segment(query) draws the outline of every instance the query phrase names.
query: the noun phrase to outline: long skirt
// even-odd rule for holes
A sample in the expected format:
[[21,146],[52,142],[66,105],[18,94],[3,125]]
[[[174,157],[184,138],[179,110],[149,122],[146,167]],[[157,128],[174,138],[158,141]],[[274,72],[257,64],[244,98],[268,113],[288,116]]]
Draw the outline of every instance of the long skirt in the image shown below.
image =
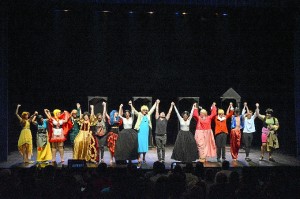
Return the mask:
[[52,159],[52,154],[50,144],[48,140],[48,136],[46,131],[45,133],[37,133],[37,137],[36,135],[37,141],[37,162],[47,161],[51,161]]
[[215,157],[216,155],[216,147],[213,133],[211,129],[207,129],[209,130],[196,130],[195,134],[195,138],[197,145],[198,150],[200,158],[200,160],[204,161],[206,158],[207,157]]
[[138,145],[137,132],[133,129],[123,129],[123,130],[119,132],[117,141],[116,142],[115,155],[115,159],[118,160],[132,160],[137,159],[138,155]]
[[96,147],[96,143],[94,137],[93,137],[91,132],[87,131],[83,131],[81,130],[76,137],[74,141],[74,149],[73,158],[76,159],[90,161],[96,161],[97,156],[98,156]]
[[27,150],[28,150],[28,157],[26,158],[30,159],[32,155],[32,147],[33,149],[32,141],[32,137],[31,130],[28,128],[23,128],[21,131],[18,141],[18,149],[22,156],[23,154],[22,148],[24,144],[28,144],[29,146]]
[[177,136],[173,151],[171,158],[172,159],[179,161],[188,162],[195,161],[199,157],[198,153],[197,146],[195,139],[193,135],[190,131],[184,131],[180,130]]
[[114,157],[116,145],[116,142],[118,138],[118,134],[111,131],[111,132],[108,133],[107,138],[107,146],[112,156]]

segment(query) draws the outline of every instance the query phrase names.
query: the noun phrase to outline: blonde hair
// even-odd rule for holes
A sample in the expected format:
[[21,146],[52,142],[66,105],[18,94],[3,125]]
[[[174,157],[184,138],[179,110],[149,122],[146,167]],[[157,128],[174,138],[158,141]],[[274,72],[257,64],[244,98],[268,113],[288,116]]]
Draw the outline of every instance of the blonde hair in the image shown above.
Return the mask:
[[141,108],[141,111],[146,110],[148,111],[149,110],[147,106],[145,105],[144,104]]
[[53,115],[56,116],[58,114],[56,113],[61,113],[61,110],[57,109],[56,108],[53,112]]
[[74,114],[72,113],[77,114],[77,110],[75,109],[74,108],[71,112],[71,114]]
[[206,115],[207,115],[207,111],[205,109],[201,109],[200,113],[202,113]]
[[224,110],[223,109],[219,109],[218,112],[218,114],[224,114]]

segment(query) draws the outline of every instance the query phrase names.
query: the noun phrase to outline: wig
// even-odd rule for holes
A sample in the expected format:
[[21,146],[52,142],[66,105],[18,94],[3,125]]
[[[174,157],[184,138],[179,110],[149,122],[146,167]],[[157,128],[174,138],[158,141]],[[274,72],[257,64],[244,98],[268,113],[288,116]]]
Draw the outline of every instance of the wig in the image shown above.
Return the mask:
[[218,114],[224,114],[224,110],[222,109],[218,109]]
[[60,111],[62,110],[57,109],[56,108],[53,112],[54,117],[56,117],[57,114],[62,112]]
[[116,118],[116,120],[114,120],[114,115],[117,111],[116,110],[112,110],[110,113],[110,125],[113,125],[114,123],[118,123],[120,118],[118,115]]
[[147,106],[145,105],[144,104],[141,108],[141,111],[146,110],[148,111],[149,110]]
[[23,120],[24,118],[25,120],[25,115],[28,115],[28,118],[30,114],[28,113],[30,112],[24,112],[26,111],[22,112],[21,116]]
[[207,115],[207,111],[205,109],[201,109],[200,113]]

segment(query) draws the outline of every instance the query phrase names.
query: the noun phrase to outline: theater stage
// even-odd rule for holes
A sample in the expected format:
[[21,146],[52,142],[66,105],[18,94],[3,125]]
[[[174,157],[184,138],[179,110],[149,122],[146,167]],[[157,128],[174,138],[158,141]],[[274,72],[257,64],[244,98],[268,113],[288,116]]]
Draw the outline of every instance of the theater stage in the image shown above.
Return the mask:
[[[296,166],[296,167],[300,166],[300,160],[295,157],[284,154],[279,150],[275,151],[273,156],[276,162],[272,162],[268,161],[268,156],[266,155],[264,161],[259,161],[260,151],[257,147],[251,150],[250,155],[251,161],[249,162],[245,161],[245,151],[242,149],[240,150],[238,159],[237,161],[233,161],[230,154],[230,149],[228,145],[226,148],[226,158],[230,163],[230,167],[236,167],[240,168],[245,167],[264,167],[283,166],[292,167]],[[35,161],[33,164],[26,164],[22,163],[22,157],[17,150],[10,153],[8,157],[8,161],[0,163],[0,168],[28,168],[34,166],[38,166]],[[157,159],[156,148],[150,148],[146,156],[146,163],[141,165],[141,169],[152,169],[153,164]],[[68,160],[72,158],[72,148],[69,146],[65,146],[65,163],[59,163],[59,155],[57,152],[57,165],[54,165],[59,168],[68,166]],[[171,169],[171,164],[176,161],[171,159],[172,151],[174,146],[166,146],[166,159],[165,164],[167,169]],[[208,158],[206,163],[204,163],[204,167],[221,167],[221,163],[217,162],[216,158]],[[109,151],[105,150],[104,159],[108,166],[115,167],[120,167],[125,166],[117,164],[109,165]],[[98,165],[94,163],[87,163],[87,167],[92,168]],[[35,160],[36,156],[36,150],[35,148],[32,160]],[[137,159],[132,162],[137,165]],[[46,164],[41,164],[42,167],[46,166]]]

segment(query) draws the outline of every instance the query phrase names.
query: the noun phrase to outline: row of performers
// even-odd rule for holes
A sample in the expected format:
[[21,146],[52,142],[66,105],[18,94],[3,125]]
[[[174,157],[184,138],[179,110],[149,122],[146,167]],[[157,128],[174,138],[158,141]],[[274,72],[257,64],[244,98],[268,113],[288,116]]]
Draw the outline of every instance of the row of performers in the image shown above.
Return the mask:
[[[139,163],[146,162],[146,154],[148,151],[148,138],[150,130],[152,127],[151,118],[151,114],[155,111],[156,126],[155,133],[158,161],[165,162],[165,147],[167,139],[167,124],[173,109],[174,108],[180,123],[180,130],[177,137],[171,158],[175,160],[187,162],[198,160],[205,163],[207,157],[217,157],[217,161],[226,160],[225,149],[226,141],[228,132],[226,123],[227,119],[231,119],[230,146],[231,155],[233,160],[237,160],[241,141],[241,130],[243,130],[243,138],[246,150],[246,160],[250,161],[249,155],[253,134],[256,130],[254,120],[257,117],[263,121],[263,125],[261,137],[262,141],[260,161],[264,158],[264,152],[269,151],[269,161],[274,161],[272,155],[272,151],[279,147],[278,139],[275,133],[279,127],[278,119],[272,116],[273,109],[268,108],[265,115],[259,114],[259,104],[256,104],[256,109],[255,113],[248,109],[247,103],[245,103],[241,115],[238,109],[234,109],[231,102],[225,114],[223,109],[217,110],[216,103],[212,103],[210,116],[206,110],[200,107],[200,113],[198,110],[197,103],[193,104],[191,112],[184,111],[180,116],[178,109],[173,101],[167,114],[159,111],[160,100],[156,100],[150,111],[146,105],[142,106],[139,113],[133,106],[131,101],[128,101],[132,111],[127,110],[123,111],[123,105],[121,104],[118,111],[113,109],[108,116],[106,110],[106,103],[102,102],[103,108],[103,113],[94,114],[94,106],[90,105],[91,113],[85,112],[82,114],[80,104],[77,102],[77,109],[72,110],[71,113],[55,109],[52,115],[48,109],[44,109],[47,120],[36,112],[30,117],[29,112],[23,112],[20,117],[18,113],[21,105],[17,105],[16,114],[23,128],[19,137],[18,144],[18,148],[23,157],[24,163],[31,163],[32,149],[32,137],[30,129],[30,122],[37,126],[37,162],[50,161],[55,162],[57,150],[59,152],[61,162],[64,162],[64,143],[69,132],[70,140],[73,146],[73,159],[79,159],[94,162],[104,162],[104,147],[107,146],[110,153],[110,164],[115,160],[131,160],[138,159]],[[193,117],[197,122],[195,136],[190,132],[189,125]],[[212,120],[215,122],[215,136],[212,130],[211,125]],[[137,120],[133,129],[134,116],[136,116]],[[123,130],[119,132],[119,127],[123,124]]]

